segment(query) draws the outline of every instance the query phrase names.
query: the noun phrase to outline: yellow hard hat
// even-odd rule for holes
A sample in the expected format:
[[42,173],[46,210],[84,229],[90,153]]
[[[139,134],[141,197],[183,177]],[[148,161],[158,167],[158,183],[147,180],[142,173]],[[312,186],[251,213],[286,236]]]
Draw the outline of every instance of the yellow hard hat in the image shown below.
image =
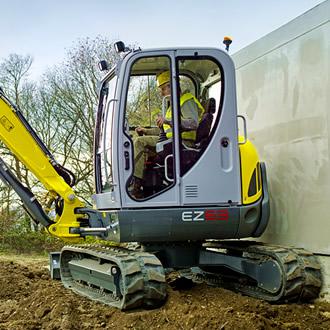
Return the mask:
[[166,83],[170,82],[170,71],[165,71],[161,73],[157,76],[157,87],[159,87],[165,84]]

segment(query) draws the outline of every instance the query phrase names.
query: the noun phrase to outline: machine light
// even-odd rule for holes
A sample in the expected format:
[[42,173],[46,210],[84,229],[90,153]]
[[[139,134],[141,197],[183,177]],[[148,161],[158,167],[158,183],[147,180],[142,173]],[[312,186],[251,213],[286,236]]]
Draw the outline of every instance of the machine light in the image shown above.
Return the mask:
[[228,36],[225,36],[223,42],[224,45],[225,43],[227,53],[229,51],[229,47],[232,42],[232,38]]

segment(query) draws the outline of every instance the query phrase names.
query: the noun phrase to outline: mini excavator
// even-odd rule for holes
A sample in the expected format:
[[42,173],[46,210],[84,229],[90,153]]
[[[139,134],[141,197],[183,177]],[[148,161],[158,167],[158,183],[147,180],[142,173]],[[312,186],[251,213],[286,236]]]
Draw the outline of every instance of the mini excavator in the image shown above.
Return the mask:
[[[277,303],[313,300],[318,297],[321,285],[320,266],[313,254],[303,249],[269,245],[242,238],[259,238],[267,227],[270,212],[265,164],[259,160],[256,149],[247,137],[245,118],[237,115],[235,76],[235,69],[231,57],[224,51],[214,48],[176,48],[143,50],[127,48],[123,42],[117,42],[114,47],[121,56],[116,66],[110,69],[104,60],[99,63],[100,69],[106,71],[99,86],[99,102],[97,107],[94,146],[94,160],[95,192],[93,196],[94,207],[90,208],[73,192],[74,175],[57,162],[18,109],[1,90],[0,95],[0,136],[3,143],[38,179],[55,199],[55,217],[50,217],[31,191],[20,182],[1,158],[0,165],[0,178],[14,189],[21,199],[26,210],[33,220],[43,225],[50,234],[70,242],[89,236],[124,244],[112,246],[73,244],[64,247],[60,253],[59,262],[61,279],[65,287],[90,298],[124,310],[136,308],[155,308],[162,305],[166,298],[166,271],[181,270],[190,279],[223,286],[250,296]],[[171,124],[172,134],[170,138],[161,136],[152,151],[137,155],[134,149],[134,129],[145,116],[151,124],[153,113],[150,109],[159,102],[163,105],[159,112],[164,114],[170,103],[172,113]],[[182,138],[180,94],[189,92],[203,105],[204,111],[197,128],[195,141],[187,146]],[[164,71],[170,72],[171,95],[164,101],[155,93],[157,76]],[[138,158],[142,157],[144,169],[140,197],[132,195],[132,181]]]

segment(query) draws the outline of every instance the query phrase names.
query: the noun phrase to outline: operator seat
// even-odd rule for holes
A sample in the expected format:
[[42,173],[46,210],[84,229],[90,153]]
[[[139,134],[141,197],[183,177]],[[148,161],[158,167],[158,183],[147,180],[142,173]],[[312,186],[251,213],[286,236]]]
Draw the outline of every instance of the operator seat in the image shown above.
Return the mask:
[[203,145],[208,139],[212,124],[213,120],[213,116],[215,112],[216,108],[216,102],[214,98],[209,98],[202,104],[205,111],[199,124],[196,133],[196,138],[195,142],[196,146]]
[[181,159],[181,175],[185,174],[196,162],[203,153],[208,144],[209,140],[209,136],[213,120],[213,116],[215,112],[216,108],[216,102],[214,98],[210,98],[201,103],[204,109],[204,113],[200,121],[196,132],[195,147],[188,147],[183,144]]

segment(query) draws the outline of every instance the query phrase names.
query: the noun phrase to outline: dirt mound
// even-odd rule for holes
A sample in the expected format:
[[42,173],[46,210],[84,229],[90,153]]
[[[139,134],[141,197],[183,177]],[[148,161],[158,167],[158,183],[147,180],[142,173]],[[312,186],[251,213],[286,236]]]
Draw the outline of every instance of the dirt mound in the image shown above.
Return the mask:
[[0,260],[0,329],[25,329],[160,329],[288,329],[330,329],[330,304],[320,303],[305,305],[292,304],[288,305],[273,305],[251,298],[242,296],[220,288],[214,288],[203,285],[197,285],[188,290],[175,291],[169,287],[169,294],[166,304],[157,310],[143,311],[123,312],[83,298],[63,288],[60,282],[51,280],[45,267],[48,261],[27,261],[23,259],[19,261]]

